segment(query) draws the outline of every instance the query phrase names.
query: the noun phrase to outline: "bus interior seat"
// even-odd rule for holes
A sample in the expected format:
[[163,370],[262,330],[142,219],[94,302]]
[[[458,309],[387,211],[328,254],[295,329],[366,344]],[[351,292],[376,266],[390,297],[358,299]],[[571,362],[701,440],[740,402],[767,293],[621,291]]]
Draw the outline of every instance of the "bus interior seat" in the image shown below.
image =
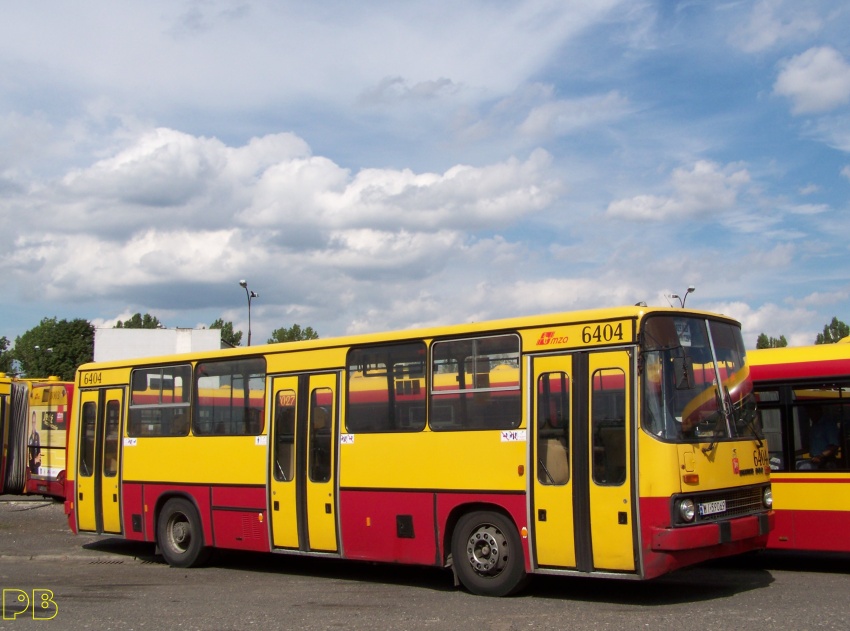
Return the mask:
[[569,462],[565,438],[559,438],[551,437],[541,439],[539,444],[538,467],[542,468],[538,475],[538,479],[544,480],[548,480],[550,484],[561,485],[567,483],[569,479]]

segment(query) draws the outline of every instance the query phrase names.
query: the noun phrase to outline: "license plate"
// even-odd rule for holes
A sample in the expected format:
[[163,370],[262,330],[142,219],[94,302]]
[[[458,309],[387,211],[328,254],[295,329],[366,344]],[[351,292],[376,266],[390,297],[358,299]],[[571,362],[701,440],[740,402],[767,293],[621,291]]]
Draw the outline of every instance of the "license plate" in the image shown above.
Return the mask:
[[700,515],[703,516],[725,512],[726,510],[726,504],[725,500],[719,500],[710,502],[702,503],[698,505]]

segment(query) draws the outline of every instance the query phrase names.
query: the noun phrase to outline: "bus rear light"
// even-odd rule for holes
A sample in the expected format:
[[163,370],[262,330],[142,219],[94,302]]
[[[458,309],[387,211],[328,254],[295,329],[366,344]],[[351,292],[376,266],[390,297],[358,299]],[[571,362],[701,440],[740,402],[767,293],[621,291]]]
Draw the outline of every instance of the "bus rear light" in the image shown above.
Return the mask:
[[694,520],[695,514],[695,506],[693,500],[689,499],[682,499],[679,505],[679,510],[681,518],[686,522],[690,522]]
[[687,484],[695,485],[699,484],[699,474],[693,473],[687,473],[683,475],[683,482]]

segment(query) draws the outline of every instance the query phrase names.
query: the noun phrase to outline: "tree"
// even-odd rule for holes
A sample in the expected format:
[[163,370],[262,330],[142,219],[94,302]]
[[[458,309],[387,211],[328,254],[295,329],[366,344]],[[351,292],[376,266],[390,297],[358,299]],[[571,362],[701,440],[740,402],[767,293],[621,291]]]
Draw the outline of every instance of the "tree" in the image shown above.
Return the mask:
[[136,313],[129,319],[123,322],[119,321],[116,324],[114,328],[147,329],[155,329],[163,327],[162,323],[154,316],[147,313],[143,316],[139,313]]
[[11,373],[13,357],[12,353],[8,350],[10,342],[4,335],[0,339],[0,373]]
[[824,326],[824,330],[822,334],[818,334],[814,344],[829,344],[838,342],[844,337],[850,335],[850,327],[846,324],[835,317],[833,317],[832,321],[828,324]]
[[225,322],[220,317],[210,325],[210,329],[220,329],[222,341],[234,347],[240,346],[243,332],[241,331],[234,331],[232,321]]
[[268,344],[290,342],[303,340],[318,339],[320,335],[309,326],[303,329],[298,324],[294,324],[289,328],[283,328],[275,329],[272,333],[272,337],[267,340]]
[[40,324],[16,338],[13,356],[20,364],[23,374],[28,377],[43,378],[54,375],[65,381],[73,381],[77,367],[81,364],[92,361],[94,345],[94,326],[84,319],[64,320],[53,318],[43,318]]
[[758,349],[787,347],[788,343],[784,335],[780,335],[779,339],[772,337],[768,337],[765,333],[761,333],[758,337],[756,347]]

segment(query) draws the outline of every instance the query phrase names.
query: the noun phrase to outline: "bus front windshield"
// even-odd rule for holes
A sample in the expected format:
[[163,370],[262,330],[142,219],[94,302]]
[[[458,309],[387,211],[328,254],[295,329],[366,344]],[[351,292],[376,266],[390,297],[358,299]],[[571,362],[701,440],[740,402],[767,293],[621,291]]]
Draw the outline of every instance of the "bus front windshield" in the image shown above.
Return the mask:
[[708,442],[712,444],[724,440],[745,437],[761,438],[761,431],[757,424],[754,398],[740,328],[732,323],[692,316],[665,315],[647,318],[641,340],[641,355],[643,426],[646,431],[664,440],[680,442]]

